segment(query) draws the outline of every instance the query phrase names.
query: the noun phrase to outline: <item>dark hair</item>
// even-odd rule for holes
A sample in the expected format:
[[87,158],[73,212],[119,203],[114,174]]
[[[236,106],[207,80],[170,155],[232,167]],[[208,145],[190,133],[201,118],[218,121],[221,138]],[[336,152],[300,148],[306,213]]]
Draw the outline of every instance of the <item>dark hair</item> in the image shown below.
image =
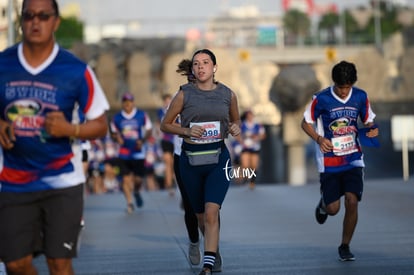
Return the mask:
[[194,58],[196,55],[201,53],[208,54],[210,57],[214,65],[216,65],[216,58],[213,52],[207,49],[200,49],[202,50],[197,50],[193,55],[191,60],[191,64],[193,62]]
[[253,112],[249,109],[245,111],[244,111],[240,117],[241,121],[245,121],[248,115],[249,114],[253,114]]
[[192,72],[192,61],[189,59],[183,59],[178,65],[176,72],[179,73],[184,76],[187,76],[187,80],[188,82],[192,82],[196,79],[195,78]]
[[344,61],[341,61],[333,67],[332,72],[332,79],[336,85],[344,85],[349,84],[353,85],[357,80],[357,71],[355,65],[352,63]]
[[184,76],[187,76],[192,73],[192,69],[191,71],[192,65],[192,61],[189,59],[184,59],[176,66],[178,67],[176,71],[178,73],[179,73]]
[[[59,8],[58,4],[56,0],[50,0],[53,8],[57,17],[60,16]],[[23,0],[22,7],[22,13],[23,13],[27,0]]]

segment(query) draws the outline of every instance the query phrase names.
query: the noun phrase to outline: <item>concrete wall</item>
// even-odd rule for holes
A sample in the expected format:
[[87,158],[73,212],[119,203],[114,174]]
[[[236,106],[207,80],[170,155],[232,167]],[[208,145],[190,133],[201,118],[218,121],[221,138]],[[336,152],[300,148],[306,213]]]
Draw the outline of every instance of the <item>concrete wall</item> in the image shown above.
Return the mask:
[[[287,115],[282,113],[269,99],[270,88],[281,67],[288,65],[289,55],[283,55],[283,63],[271,58],[271,53],[266,61],[265,51],[251,51],[253,56],[241,58],[239,49],[212,49],[217,56],[218,68],[215,78],[234,90],[238,96],[241,111],[251,108],[256,114],[256,118],[268,128],[268,137],[263,144],[261,171],[258,180],[264,182],[283,182],[302,183],[317,180],[314,166],[308,139],[299,127],[303,109],[294,114]],[[349,51],[338,49],[338,60],[330,61],[320,55],[321,49],[314,49],[318,58],[308,58],[323,88],[331,84],[330,74],[332,66],[338,61],[345,59],[356,64],[358,71],[358,80],[357,85],[366,90],[369,95],[380,124],[382,126],[381,141],[384,145],[380,150],[368,150],[367,160],[375,160],[375,166],[367,169],[367,177],[375,177],[394,176],[400,173],[401,160],[398,152],[393,151],[391,142],[389,121],[392,114],[414,114],[414,93],[411,89],[414,85],[414,46],[406,45],[401,35],[396,35],[384,44],[382,53],[374,47],[363,47]],[[187,82],[184,77],[175,72],[178,63],[184,58],[191,58],[193,51],[179,41],[161,41],[154,40],[145,42],[125,41],[109,42],[98,45],[77,48],[76,54],[81,56],[89,62],[95,70],[108,97],[113,111],[120,108],[120,96],[126,89],[136,95],[137,106],[151,113],[161,105],[161,95],[165,93],[174,94],[182,83]],[[296,135],[301,142],[293,148],[285,142],[286,135]],[[298,63],[298,54],[292,54],[295,63]],[[260,57],[254,56],[255,52],[260,53]],[[305,53],[310,54],[311,49],[307,49]]]

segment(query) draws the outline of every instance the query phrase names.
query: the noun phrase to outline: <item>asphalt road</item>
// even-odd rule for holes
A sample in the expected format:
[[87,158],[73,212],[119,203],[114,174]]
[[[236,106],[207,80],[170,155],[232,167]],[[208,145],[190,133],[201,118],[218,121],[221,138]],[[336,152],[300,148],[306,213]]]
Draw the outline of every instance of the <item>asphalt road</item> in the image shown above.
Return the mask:
[[[317,224],[314,218],[314,210],[319,198],[319,185],[291,186],[284,184],[268,184],[258,185],[254,191],[245,186],[231,186],[221,211],[222,219],[220,248],[223,259],[223,275],[238,274],[303,274],[310,275],[373,274],[377,275],[414,274],[414,179],[405,182],[401,179],[384,179],[366,181],[359,213],[359,222],[350,248],[357,258],[354,262],[338,262],[337,248],[340,242],[343,213],[343,208],[336,217],[329,217],[324,225]],[[187,259],[187,250],[188,242],[183,219],[183,212],[180,208],[180,197],[178,192],[173,198],[163,191],[143,192],[144,207],[129,215],[124,212],[125,205],[122,194],[89,195],[86,199],[85,214],[86,226],[82,234],[82,241],[78,258],[74,259],[75,274],[150,274],[181,275],[198,274],[201,266],[191,266]],[[44,257],[35,260],[40,274],[47,274]]]

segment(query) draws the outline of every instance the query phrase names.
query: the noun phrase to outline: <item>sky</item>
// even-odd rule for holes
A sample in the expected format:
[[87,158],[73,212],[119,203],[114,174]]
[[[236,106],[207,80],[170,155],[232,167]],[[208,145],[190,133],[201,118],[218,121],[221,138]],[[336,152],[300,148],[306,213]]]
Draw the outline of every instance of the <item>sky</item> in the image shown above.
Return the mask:
[[[255,5],[260,13],[267,14],[282,15],[282,0],[206,0],[202,1],[198,0],[132,0],[59,0],[59,4],[63,8],[71,3],[78,3],[80,8],[80,18],[86,25],[126,24],[136,28],[136,32],[145,35],[152,33],[169,35],[168,34],[180,33],[192,27],[198,29],[203,28],[207,19],[214,17],[232,8],[249,5]],[[315,4],[319,5],[331,3],[335,3],[339,9],[364,5],[368,6],[369,0],[314,0]],[[414,0],[398,0],[403,1],[414,7]]]

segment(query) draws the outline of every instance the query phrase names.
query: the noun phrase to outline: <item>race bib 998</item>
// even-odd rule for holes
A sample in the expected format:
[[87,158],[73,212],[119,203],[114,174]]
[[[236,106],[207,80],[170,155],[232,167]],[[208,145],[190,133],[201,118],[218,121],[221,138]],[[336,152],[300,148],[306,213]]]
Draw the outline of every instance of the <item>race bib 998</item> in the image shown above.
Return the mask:
[[221,140],[220,123],[219,121],[214,121],[210,122],[191,122],[190,124],[190,128],[195,125],[201,126],[204,129],[203,134],[200,138],[196,138],[192,137],[191,140],[196,143],[210,143],[217,142]]

